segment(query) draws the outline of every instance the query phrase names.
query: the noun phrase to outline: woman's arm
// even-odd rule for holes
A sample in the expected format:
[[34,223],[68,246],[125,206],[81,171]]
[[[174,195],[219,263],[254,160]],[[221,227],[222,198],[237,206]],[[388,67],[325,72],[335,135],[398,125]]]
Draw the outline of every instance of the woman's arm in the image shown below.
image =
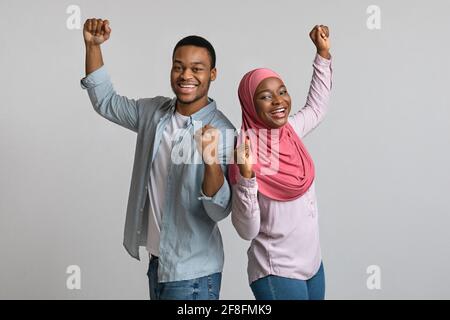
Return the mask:
[[322,121],[328,110],[329,99],[332,86],[332,68],[331,64],[332,60],[329,50],[330,48],[328,27],[324,26],[317,26],[310,32],[310,37],[316,46],[317,52],[313,64],[313,73],[309,91],[306,103],[304,107],[289,118],[296,132],[301,138],[305,136],[310,132]]
[[242,143],[236,148],[234,153],[235,163],[238,164],[239,170],[237,182],[232,187],[232,222],[239,235],[246,240],[251,240],[256,237],[259,232],[260,226],[260,210],[257,196],[258,188],[256,177],[253,171],[253,161],[251,143],[247,136]]
[[232,186],[232,223],[240,236],[241,237],[246,240],[251,240],[258,235],[260,228],[260,210],[257,195],[258,189],[256,177],[249,178],[245,178],[240,175],[239,176],[238,182]]

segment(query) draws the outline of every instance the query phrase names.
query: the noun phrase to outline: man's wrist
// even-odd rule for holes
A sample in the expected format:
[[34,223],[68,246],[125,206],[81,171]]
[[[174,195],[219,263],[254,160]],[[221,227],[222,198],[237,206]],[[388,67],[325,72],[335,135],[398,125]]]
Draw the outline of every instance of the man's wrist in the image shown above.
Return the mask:
[[205,170],[208,170],[217,169],[218,166],[221,169],[219,160],[217,159],[213,159],[215,160],[211,160],[211,162],[206,162],[204,159]]
[[98,44],[87,43],[85,42],[86,51],[87,50],[98,50],[100,49],[100,45]]

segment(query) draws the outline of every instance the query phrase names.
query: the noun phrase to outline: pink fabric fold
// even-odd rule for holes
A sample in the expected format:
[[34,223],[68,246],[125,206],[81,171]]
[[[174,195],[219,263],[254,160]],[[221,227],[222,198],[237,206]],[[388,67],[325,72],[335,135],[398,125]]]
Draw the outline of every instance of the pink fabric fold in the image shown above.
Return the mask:
[[[258,191],[269,198],[280,201],[288,201],[296,199],[305,194],[313,182],[315,175],[315,171],[313,161],[306,148],[288,121],[282,128],[272,129],[266,126],[257,115],[253,99],[257,87],[264,79],[274,77],[281,80],[280,76],[272,70],[260,67],[245,74],[240,83],[238,93],[242,111],[242,122],[241,131],[237,141],[237,148],[241,145],[246,137],[249,137],[252,146],[253,168],[258,184]],[[236,184],[239,177],[239,168],[237,164],[230,164],[229,169],[229,177],[231,184]]]

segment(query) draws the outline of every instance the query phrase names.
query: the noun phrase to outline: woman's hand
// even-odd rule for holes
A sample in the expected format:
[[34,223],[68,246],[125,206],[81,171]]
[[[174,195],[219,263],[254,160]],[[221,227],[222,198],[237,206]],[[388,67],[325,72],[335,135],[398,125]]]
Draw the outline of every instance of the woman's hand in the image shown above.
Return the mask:
[[316,46],[317,52],[321,56],[326,59],[330,59],[332,57],[331,56],[329,52],[330,48],[329,33],[329,29],[327,26],[321,25],[316,25],[311,31],[309,35],[315,46]]
[[252,158],[250,140],[247,136],[245,142],[235,149],[234,154],[235,158],[235,162],[238,164],[241,176],[248,179],[253,177],[254,175],[252,168],[253,165]]

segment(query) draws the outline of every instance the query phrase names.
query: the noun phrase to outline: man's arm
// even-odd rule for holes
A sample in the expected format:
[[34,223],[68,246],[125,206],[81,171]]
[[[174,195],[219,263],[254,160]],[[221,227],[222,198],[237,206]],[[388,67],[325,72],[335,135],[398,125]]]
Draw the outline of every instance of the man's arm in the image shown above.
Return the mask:
[[101,47],[98,45],[86,45],[86,53],[85,70],[85,74],[86,76],[103,66],[103,60],[102,56]]
[[211,197],[220,189],[224,182],[224,174],[220,164],[218,150],[219,145],[220,131],[209,125],[205,125],[195,134],[197,145],[204,161],[204,176],[202,186],[202,191],[205,196]]
[[221,166],[217,162],[212,164],[205,164],[204,178],[202,188],[203,192],[206,196],[211,197],[220,189],[224,182],[224,175]]
[[110,38],[111,30],[109,26],[109,21],[100,19],[87,19],[84,25],[83,34],[85,43],[86,51],[85,70],[86,76],[91,73],[103,66],[103,59],[100,45]]
[[81,80],[81,85],[83,89],[87,89],[94,109],[103,117],[117,124],[136,132],[138,131],[138,101],[117,94],[114,89],[108,74],[107,73],[103,61],[101,46],[110,37],[111,31],[108,20],[96,19],[87,19],[84,25],[83,33],[86,51],[86,56],[85,67],[86,77]]
[[204,164],[204,173],[199,200],[202,200],[206,212],[211,219],[217,222],[227,217],[231,210],[231,189],[226,178],[227,171],[226,160],[233,151],[233,140],[223,144],[219,144],[221,132],[208,124],[197,131],[195,135],[198,150],[202,156]]

